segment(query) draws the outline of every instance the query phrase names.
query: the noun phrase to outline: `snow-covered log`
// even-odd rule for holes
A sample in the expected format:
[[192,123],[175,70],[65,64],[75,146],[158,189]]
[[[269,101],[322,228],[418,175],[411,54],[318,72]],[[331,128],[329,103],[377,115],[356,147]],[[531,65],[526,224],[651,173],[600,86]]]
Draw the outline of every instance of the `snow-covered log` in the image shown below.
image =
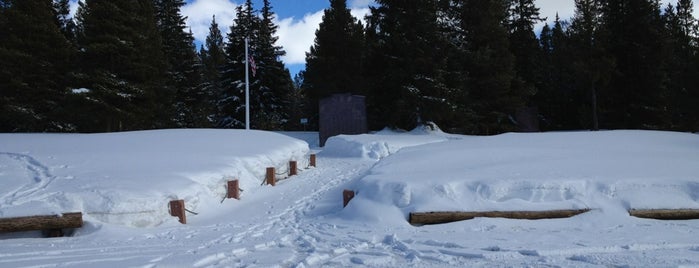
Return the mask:
[[640,218],[656,219],[663,220],[686,220],[699,219],[699,209],[631,209],[628,213],[632,216]]
[[74,213],[65,213],[61,215],[52,215],[32,216],[24,217],[4,218],[0,218],[0,233],[9,232],[16,232],[42,230],[48,231],[79,228],[83,226],[82,212],[76,212]]
[[560,210],[538,211],[493,211],[471,212],[414,212],[409,214],[409,222],[414,225],[435,224],[447,223],[457,221],[467,220],[479,217],[496,218],[525,219],[530,220],[545,219],[566,218],[581,214],[590,211],[590,209],[580,209],[576,210]]

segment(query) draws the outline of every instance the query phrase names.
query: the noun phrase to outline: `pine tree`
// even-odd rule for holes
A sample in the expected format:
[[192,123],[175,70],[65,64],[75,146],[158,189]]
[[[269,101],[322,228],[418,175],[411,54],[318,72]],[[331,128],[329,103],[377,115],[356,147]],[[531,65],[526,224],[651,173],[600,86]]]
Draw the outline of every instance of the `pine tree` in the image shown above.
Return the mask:
[[82,131],[109,131],[159,128],[172,126],[172,98],[173,94],[165,85],[165,61],[159,32],[157,28],[153,0],[135,0],[113,1],[87,0],[81,15],[81,37],[82,62],[85,88],[89,88],[89,93],[85,94],[86,109],[91,112],[85,112],[82,119]]
[[570,39],[567,34],[567,22],[561,21],[557,14],[552,28],[546,25],[540,34],[541,46],[544,54],[543,77],[541,85],[537,94],[534,99],[536,107],[538,105],[542,118],[542,127],[546,130],[569,130],[580,129],[580,122],[578,114],[579,101],[574,90],[575,79],[573,79],[573,72],[572,64],[573,60]]
[[186,4],[183,0],[156,0],[156,16],[163,45],[163,51],[167,64],[167,76],[166,85],[168,90],[175,93],[174,97],[175,111],[173,115],[177,125],[181,127],[199,127],[206,126],[208,113],[206,102],[206,94],[198,88],[201,78],[199,63],[194,45],[194,38],[192,34],[186,31],[185,17],[181,16],[180,8]]
[[[224,49],[226,56],[226,60],[221,75],[223,77],[222,86],[222,90],[219,95],[215,96],[217,103],[216,126],[223,128],[241,128],[245,126],[245,109],[244,105],[245,87],[245,39],[253,40],[257,38],[259,31],[255,26],[260,25],[259,18],[255,15],[251,1],[247,0],[244,4],[236,7],[236,17],[227,36],[227,42]],[[252,94],[255,84],[251,79],[250,91]],[[255,47],[251,46],[251,51],[254,51]],[[250,100],[251,106],[255,104]],[[251,41],[251,45],[255,45]]]
[[512,83],[515,77],[514,62],[514,57],[509,49],[508,33],[503,23],[507,15],[507,7],[503,1],[497,0],[460,0],[455,7],[458,11],[458,45],[461,49],[459,54],[462,62],[461,71],[464,77],[460,92],[457,96],[459,113],[464,115],[462,119],[463,132],[471,134],[494,134],[513,130],[515,125],[511,121],[511,116],[515,111],[523,106],[524,99],[521,93],[513,91]]
[[616,63],[616,67],[610,80],[609,86],[600,97],[600,105],[605,108],[601,111],[604,119],[609,125],[600,124],[602,128],[662,129],[669,125],[670,117],[667,108],[668,103],[667,90],[663,85],[664,75],[662,71],[664,64],[664,42],[662,37],[663,25],[661,20],[659,3],[654,0],[610,0],[604,1],[602,19],[604,28],[607,33],[601,41],[605,43],[608,51]]
[[[308,96],[312,110],[313,118],[317,118],[319,100],[338,93],[364,94],[363,71],[364,30],[360,21],[352,16],[346,4],[346,0],[330,0],[330,7],[324,11],[323,19],[315,33],[315,39],[314,44],[306,55],[306,67],[303,75],[304,81],[303,87]],[[314,119],[313,124],[317,124]]]
[[250,85],[250,128],[273,130],[282,129],[288,120],[289,98],[293,86],[289,72],[279,58],[286,53],[276,43],[277,39],[276,34],[277,26],[273,22],[274,15],[269,1],[265,1],[259,18],[253,10],[252,2],[248,0],[246,3],[236,8],[237,15],[228,37],[228,41],[224,49],[227,59],[222,75],[224,77],[222,94],[218,96],[218,127],[242,127],[244,123],[245,58],[245,38],[249,39],[249,60],[255,63],[256,69],[251,66]]
[[667,44],[669,54],[666,68],[667,78],[665,83],[668,88],[672,118],[672,129],[687,131],[699,131],[699,113],[695,110],[699,103],[699,62],[698,49],[696,41],[697,31],[697,20],[692,16],[693,8],[692,1],[680,0],[675,8],[671,3],[667,7],[663,15],[666,31]]
[[540,60],[542,56],[537,39],[534,32],[534,24],[544,20],[539,15],[539,8],[535,6],[534,0],[509,0],[509,12],[508,25],[510,44],[510,49],[515,58],[516,79],[512,84],[515,91],[523,92],[524,95],[531,96],[536,94],[542,80],[542,64]]
[[385,126],[406,129],[410,129],[425,121],[435,121],[439,123],[442,115],[441,110],[446,106],[444,99],[447,94],[442,75],[446,58],[440,37],[438,19],[438,4],[436,0],[425,1],[379,0],[369,19],[369,40],[376,43],[370,45],[368,64],[373,66],[367,70],[368,84],[370,88],[368,98],[369,114],[378,118],[370,118],[370,128],[381,128]]
[[582,113],[581,118],[582,126],[594,130],[599,130],[600,126],[600,119],[599,115],[601,110],[607,107],[600,107],[600,95],[607,95],[599,92],[606,89],[611,78],[610,76],[614,69],[614,61],[606,50],[604,44],[601,40],[605,33],[602,28],[603,2],[596,0],[575,0],[576,12],[570,27],[571,43],[573,45],[575,57],[573,60],[573,71],[576,77],[575,82],[576,89],[580,97],[578,104]]
[[302,123],[301,124],[301,120],[304,119],[308,121],[310,113],[307,111],[309,108],[308,98],[305,91],[303,88],[304,79],[303,76],[303,71],[294,76],[293,83],[293,88],[290,94],[289,99],[289,121],[286,126],[286,130],[301,131],[305,131],[309,129],[310,122]]
[[57,22],[60,28],[66,39],[70,41],[74,46],[77,42],[75,33],[76,29],[75,23],[70,16],[70,9],[69,0],[54,0],[54,10],[55,8]]
[[59,117],[63,110],[62,101],[68,93],[67,82],[67,75],[69,71],[69,60],[71,49],[68,41],[61,32],[56,20],[56,14],[51,0],[16,0],[12,1],[5,0],[2,4],[0,20],[2,41],[0,45],[0,96],[0,132],[32,131],[36,132],[53,131],[70,131],[74,128],[65,118]]
[[222,79],[221,72],[223,67],[226,62],[226,56],[224,50],[224,40],[218,24],[214,15],[204,44],[200,50],[199,54],[202,64],[202,82],[199,88],[206,94],[208,102],[208,106],[215,109],[208,109],[208,118],[209,124],[216,124],[216,122],[211,122],[216,117],[215,108],[217,105],[215,96],[220,96],[223,94],[222,87]]
[[254,86],[251,87],[251,126],[259,129],[274,130],[281,130],[288,121],[288,117],[290,105],[289,97],[293,90],[293,83],[289,72],[284,65],[280,58],[286,54],[282,47],[276,44],[278,39],[276,33],[278,26],[274,24],[273,20],[275,15],[269,0],[264,0],[262,9],[258,35],[253,41],[253,45],[254,49],[252,53],[257,66],[257,71],[251,82]]

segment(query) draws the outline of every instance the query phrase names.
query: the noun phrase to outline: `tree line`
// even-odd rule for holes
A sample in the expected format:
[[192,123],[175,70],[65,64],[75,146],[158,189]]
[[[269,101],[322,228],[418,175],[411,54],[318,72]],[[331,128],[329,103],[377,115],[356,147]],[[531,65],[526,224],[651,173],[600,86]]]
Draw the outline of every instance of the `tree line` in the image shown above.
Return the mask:
[[69,0],[0,0],[0,32],[2,39],[0,46],[0,108],[0,132],[99,132],[167,128],[217,127],[230,128],[244,126],[240,115],[243,108],[244,54],[244,37],[250,38],[251,56],[257,63],[257,73],[251,80],[251,109],[254,116],[252,127],[262,129],[281,129],[285,127],[293,85],[289,72],[278,58],[285,53],[276,43],[276,26],[273,22],[274,13],[270,1],[265,0],[260,11],[255,11],[250,0],[236,7],[237,16],[225,43],[214,17],[206,44],[197,51],[192,33],[187,27],[180,10],[185,4],[185,0],[134,0],[112,1],[90,0],[81,1],[74,18],[69,15]]
[[377,0],[363,23],[351,15],[345,0],[332,0],[316,33],[315,41],[306,56],[306,69],[292,78],[280,58],[285,52],[277,43],[273,9],[269,0],[257,11],[250,0],[236,7],[236,19],[225,37],[214,16],[206,39],[198,50],[180,12],[185,0],[82,1],[74,18],[69,15],[68,0],[0,0],[0,132],[95,132],[166,128],[216,127],[239,128],[244,126],[245,37],[250,39],[250,52],[256,68],[250,80],[252,128],[271,130],[301,130],[300,118],[309,118],[310,128],[317,127],[318,100],[339,92],[366,95],[370,129],[389,127],[410,129],[429,120],[453,132],[472,134],[496,134],[521,128],[517,112],[532,109],[543,130],[608,129],[651,129],[699,131],[699,34],[691,0],[681,0],[663,7],[657,0],[575,0],[575,15],[567,20],[556,17],[537,34],[534,25],[545,20],[532,0]]
[[515,115],[526,108],[533,109],[542,130],[613,129],[657,129],[699,132],[699,65],[697,20],[692,16],[693,5],[691,0],[681,0],[663,7],[657,0],[575,0],[575,16],[566,21],[555,17],[536,34],[534,25],[545,20],[532,0],[427,0],[421,1],[377,0],[364,25],[350,15],[344,0],[331,0],[331,6],[325,13],[313,46],[307,56],[306,70],[298,78],[303,79],[302,88],[312,102],[335,93],[348,92],[367,96],[371,128],[378,129],[387,126],[409,129],[425,121],[431,121],[454,132],[473,134],[492,134],[517,130],[522,124]]

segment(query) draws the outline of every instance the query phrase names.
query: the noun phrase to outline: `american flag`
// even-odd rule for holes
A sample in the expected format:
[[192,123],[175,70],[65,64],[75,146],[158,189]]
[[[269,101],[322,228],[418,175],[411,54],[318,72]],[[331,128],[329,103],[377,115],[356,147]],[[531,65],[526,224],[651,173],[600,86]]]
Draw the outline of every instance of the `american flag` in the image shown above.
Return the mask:
[[250,54],[249,59],[250,67],[252,72],[252,76],[255,77],[256,75],[257,67],[253,56],[251,55]]

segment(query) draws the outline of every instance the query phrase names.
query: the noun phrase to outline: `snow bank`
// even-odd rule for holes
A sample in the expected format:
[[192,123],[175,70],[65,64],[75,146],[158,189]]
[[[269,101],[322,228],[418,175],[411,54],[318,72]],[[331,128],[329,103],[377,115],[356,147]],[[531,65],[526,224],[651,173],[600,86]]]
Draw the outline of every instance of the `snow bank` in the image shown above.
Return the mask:
[[4,186],[0,190],[0,217],[23,216],[30,214],[47,214],[76,211],[81,211],[91,220],[137,227],[155,226],[175,218],[169,216],[166,207],[170,199],[185,199],[187,208],[195,210],[201,202],[218,202],[225,194],[225,181],[231,178],[239,178],[243,189],[259,187],[267,166],[273,166],[282,171],[287,169],[288,161],[293,160],[306,164],[309,148],[307,143],[281,134],[259,131],[225,130],[159,130],[103,134],[0,134],[0,180]]
[[[416,147],[406,148],[382,160],[355,187],[358,193],[346,211],[364,220],[371,219],[382,221],[392,217],[404,217],[412,211],[466,211],[570,209],[589,208],[616,213],[632,208],[699,208],[699,136],[690,134],[646,131],[604,131],[592,132],[509,134],[487,137],[469,137]],[[342,137],[358,144],[358,148],[372,148],[374,143],[365,137]]]
[[454,135],[446,134],[434,126],[422,126],[410,132],[399,132],[386,129],[372,134],[350,135],[341,135],[330,137],[327,141],[322,154],[331,157],[352,157],[378,160],[397,152],[403,148],[446,141],[455,137]]

